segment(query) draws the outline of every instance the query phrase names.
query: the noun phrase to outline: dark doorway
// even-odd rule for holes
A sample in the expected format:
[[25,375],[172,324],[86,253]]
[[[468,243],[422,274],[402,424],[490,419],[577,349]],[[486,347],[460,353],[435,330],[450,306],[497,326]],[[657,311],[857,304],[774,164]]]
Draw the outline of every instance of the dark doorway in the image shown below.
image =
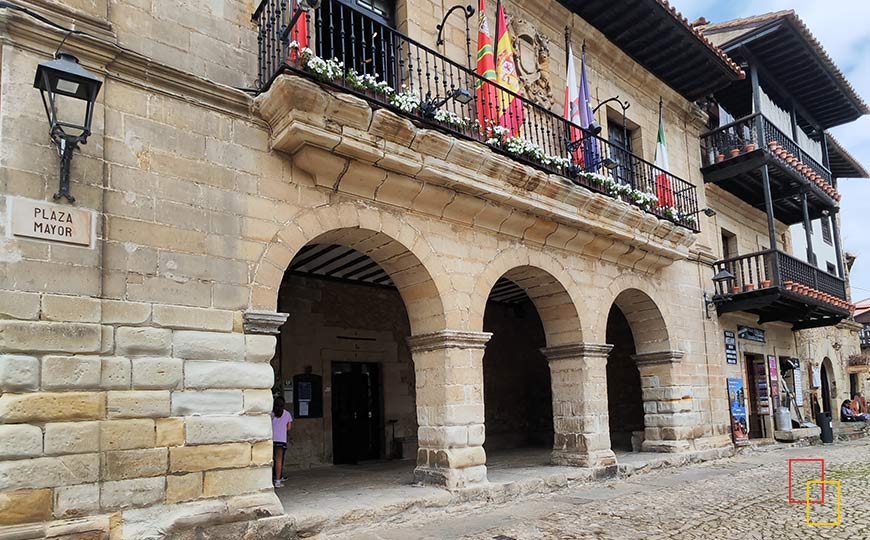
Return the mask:
[[551,386],[549,366],[541,350],[546,344],[544,328],[535,306],[521,287],[503,277],[495,285],[486,305],[483,330],[493,334],[487,344],[483,361],[486,438],[484,447],[487,451],[530,447],[553,448],[553,416]]
[[332,414],[333,456],[334,464],[355,464],[362,461],[380,458],[380,433],[382,432],[381,419],[379,365],[374,363],[344,362],[332,362]]
[[612,450],[639,451],[645,426],[640,373],[632,356],[636,354],[635,344],[629,323],[624,314],[617,306],[613,305],[609,313],[606,334],[606,342],[614,345],[609,354],[606,368],[609,423]]
[[859,379],[858,375],[853,373],[849,375],[850,381],[850,392],[849,397],[853,397],[857,395],[860,391],[859,386]]
[[828,372],[824,363],[820,366],[821,390],[821,407],[823,412],[832,412],[831,399],[831,395]]
[[750,354],[745,355],[747,374],[747,385],[746,390],[749,396],[749,403],[750,407],[748,420],[749,426],[749,438],[762,438],[766,436],[765,429],[763,405],[759,398],[759,388],[766,389],[766,374],[764,361],[764,357],[760,355]]

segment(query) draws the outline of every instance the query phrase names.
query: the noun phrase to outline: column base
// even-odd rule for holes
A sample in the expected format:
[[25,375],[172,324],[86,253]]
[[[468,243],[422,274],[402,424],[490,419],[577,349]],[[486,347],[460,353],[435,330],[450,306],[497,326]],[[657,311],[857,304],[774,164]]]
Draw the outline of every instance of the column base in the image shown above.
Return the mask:
[[576,467],[599,468],[615,467],[617,464],[616,456],[611,449],[588,452],[574,452],[562,450],[553,450],[551,457],[551,462],[555,465],[571,466]]
[[693,449],[691,441],[685,440],[645,440],[642,444],[641,451],[646,452],[671,453],[677,453],[688,452]]
[[422,484],[442,487],[448,490],[455,490],[478,486],[482,485],[487,483],[486,465],[482,465],[459,469],[453,469],[424,466],[415,467],[414,473],[415,481]]

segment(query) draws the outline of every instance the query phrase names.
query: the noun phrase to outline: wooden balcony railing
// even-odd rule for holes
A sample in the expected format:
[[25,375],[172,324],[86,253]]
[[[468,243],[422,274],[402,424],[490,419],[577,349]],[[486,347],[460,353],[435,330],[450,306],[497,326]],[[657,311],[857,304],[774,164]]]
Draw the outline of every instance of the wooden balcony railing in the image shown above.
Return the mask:
[[729,284],[723,283],[717,284],[717,295],[723,297],[771,287],[780,287],[811,299],[828,303],[842,309],[848,309],[849,304],[847,300],[844,280],[817,268],[807,263],[778,250],[766,250],[719,261],[714,264],[716,271],[726,270],[735,276],[735,280]]
[[587,131],[525,97],[517,95],[393,29],[382,22],[338,0],[323,0],[318,8],[303,16],[291,11],[291,2],[284,0],[263,0],[252,17],[258,25],[259,67],[260,90],[265,90],[277,75],[286,71],[312,78],[363,98],[378,107],[386,108],[454,135],[486,144],[496,151],[545,171],[561,175],[591,190],[623,200],[659,217],[698,232],[698,208],[696,186]]
[[756,150],[768,151],[785,165],[801,173],[810,181],[816,184],[826,192],[833,190],[831,172],[805,151],[793,140],[760,113],[754,113],[701,135],[702,159],[704,168]]

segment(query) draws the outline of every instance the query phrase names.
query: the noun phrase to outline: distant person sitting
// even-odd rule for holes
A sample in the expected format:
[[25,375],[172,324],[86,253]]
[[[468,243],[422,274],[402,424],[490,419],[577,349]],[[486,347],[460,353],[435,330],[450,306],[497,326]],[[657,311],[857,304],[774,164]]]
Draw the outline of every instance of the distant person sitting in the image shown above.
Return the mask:
[[841,407],[841,421],[846,422],[862,422],[870,420],[870,415],[865,413],[861,414],[856,414],[852,409],[850,400],[844,400],[844,401]]

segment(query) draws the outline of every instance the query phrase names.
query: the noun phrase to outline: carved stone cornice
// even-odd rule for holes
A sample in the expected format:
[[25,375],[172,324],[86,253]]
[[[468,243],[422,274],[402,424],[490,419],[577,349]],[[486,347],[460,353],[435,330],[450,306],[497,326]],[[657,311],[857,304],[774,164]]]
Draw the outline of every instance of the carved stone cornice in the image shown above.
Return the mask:
[[243,317],[243,326],[245,334],[252,334],[275,335],[280,334],[280,327],[285,323],[290,314],[277,312],[261,310],[249,310],[244,312]]
[[606,359],[614,345],[608,344],[582,343],[574,343],[572,344],[562,345],[539,349],[549,361],[582,358],[597,358]]
[[444,330],[436,332],[412,336],[406,339],[412,353],[419,352],[424,352],[447,348],[476,349],[484,349],[491,337],[493,333],[455,330]]
[[665,351],[661,351],[648,353],[644,353],[632,355],[632,359],[638,364],[649,365],[658,364],[679,363],[685,354],[683,351],[675,350],[667,350]]
[[[500,233],[624,265],[642,272],[652,272],[685,258],[696,239],[692,231],[656,217],[626,203],[572,184],[565,178],[527,166],[487,146],[415,125],[411,120],[383,108],[374,110],[366,101],[295,75],[279,76],[267,92],[255,98],[255,109],[272,128],[272,149],[294,157],[294,166],[309,174],[319,188],[408,208],[444,219],[493,230]],[[428,207],[413,200],[425,184],[454,193],[454,205],[486,201],[486,213],[482,204],[470,213],[444,212],[444,207]],[[388,194],[405,193],[406,201]]]

